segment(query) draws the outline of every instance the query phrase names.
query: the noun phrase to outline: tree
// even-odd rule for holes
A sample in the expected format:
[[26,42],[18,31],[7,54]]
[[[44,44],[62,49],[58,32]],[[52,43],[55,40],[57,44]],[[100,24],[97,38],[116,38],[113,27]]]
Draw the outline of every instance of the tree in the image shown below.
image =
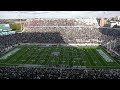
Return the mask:
[[22,31],[22,27],[20,23],[12,23],[14,24],[10,24],[10,28],[13,30],[17,31],[18,32]]

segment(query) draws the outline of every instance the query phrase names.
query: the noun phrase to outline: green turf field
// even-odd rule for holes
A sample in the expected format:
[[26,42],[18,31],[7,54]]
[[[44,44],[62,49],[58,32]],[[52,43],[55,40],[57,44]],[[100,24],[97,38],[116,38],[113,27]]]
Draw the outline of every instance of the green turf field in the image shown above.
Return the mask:
[[[15,48],[20,49],[16,52],[13,52],[14,49],[10,51],[5,54],[1,56],[0,57],[0,65],[11,65],[26,64],[30,64],[47,65],[59,65],[76,66],[83,66],[93,68],[120,68],[120,64],[119,60],[117,60],[109,55],[105,50],[99,47],[91,46],[87,46],[69,47],[59,47],[53,46],[55,47],[50,47],[32,46],[19,46]],[[97,49],[101,50],[113,61],[111,62],[107,62],[97,51]],[[1,58],[4,57],[8,54],[8,56],[10,52],[11,53],[14,53],[12,54],[5,59]]]

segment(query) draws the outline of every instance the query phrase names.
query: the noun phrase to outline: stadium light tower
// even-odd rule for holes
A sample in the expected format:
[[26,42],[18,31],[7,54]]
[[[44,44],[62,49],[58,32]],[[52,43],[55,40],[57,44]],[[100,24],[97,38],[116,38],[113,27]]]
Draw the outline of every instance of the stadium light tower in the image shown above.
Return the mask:
[[21,13],[19,11],[19,15],[20,23],[21,30],[22,32],[22,27],[21,16],[20,15]]

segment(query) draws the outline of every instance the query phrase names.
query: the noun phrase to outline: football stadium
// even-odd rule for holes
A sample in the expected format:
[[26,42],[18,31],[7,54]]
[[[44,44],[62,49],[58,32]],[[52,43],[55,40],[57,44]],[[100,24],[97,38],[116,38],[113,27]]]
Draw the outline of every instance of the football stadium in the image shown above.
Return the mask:
[[26,19],[26,21],[22,22],[22,31],[20,32],[15,32],[11,34],[2,35],[4,31],[0,30],[0,79],[119,79],[120,77],[120,42],[120,29],[118,28],[105,27],[101,27],[96,18],[29,18],[31,19]]

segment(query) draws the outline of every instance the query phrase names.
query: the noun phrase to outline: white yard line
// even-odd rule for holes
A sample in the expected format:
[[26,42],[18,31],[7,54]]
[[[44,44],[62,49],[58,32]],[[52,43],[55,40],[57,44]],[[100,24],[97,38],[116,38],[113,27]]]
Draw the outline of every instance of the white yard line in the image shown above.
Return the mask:
[[[85,62],[86,60],[85,61],[83,56],[85,53],[82,52],[84,51],[81,51],[83,55],[82,56],[81,56],[83,61],[82,62],[84,61]],[[85,64],[87,63],[83,63]],[[83,50],[83,49],[82,48],[82,50]]]
[[[46,48],[45,47],[42,53],[41,56],[42,58],[44,54],[45,51],[46,53]],[[48,62],[50,60],[47,60],[47,62],[45,64],[49,65],[48,64]],[[46,61],[45,59],[43,60]],[[43,63],[42,62],[42,64],[43,64]]]
[[85,55],[89,64],[92,66],[89,59],[88,58],[85,52],[84,53]]
[[[51,60],[50,59],[49,55],[47,58],[47,61]],[[47,50],[47,54],[48,54],[50,50]]]
[[[67,59],[63,57],[64,62],[65,60],[64,64],[66,64],[67,61],[68,65],[70,63],[66,60]],[[66,53],[64,48],[63,47],[62,52],[64,52],[64,56]]]
[[[26,57],[25,60],[28,56],[29,58],[27,61],[26,59],[26,63],[31,59],[30,56],[31,55],[27,55],[33,53],[34,52],[30,52],[32,53],[27,53],[25,55]],[[26,51],[27,52],[28,52],[28,47]]]
[[[109,65],[105,60],[99,53],[100,52],[95,52],[98,53],[101,58],[102,58],[103,62],[107,65]],[[101,48],[100,50],[102,50]],[[97,51],[97,50],[96,49],[96,51]]]
[[[88,54],[94,56],[94,58],[96,58],[98,60],[97,57],[94,54],[91,49],[90,49],[91,54]],[[94,60],[94,61],[97,66],[97,63],[99,63],[95,59],[93,59],[93,57],[92,57],[92,60]],[[90,47],[89,47],[90,48]]]
[[26,54],[22,54],[21,57],[22,58],[23,57],[27,57],[25,58],[24,58],[26,62],[29,61],[25,59],[28,57],[25,56],[29,56],[27,52],[28,52],[29,48],[29,46],[25,52],[24,53]]
[[[15,64],[17,64],[15,63],[19,61],[17,60],[18,58],[19,57],[15,58],[14,60],[12,59],[8,59],[10,60],[6,62],[9,63],[13,63],[15,61],[14,65]],[[18,56],[23,56],[21,54]],[[17,53],[17,55],[18,55],[18,54]],[[12,58],[13,58],[13,57],[12,56]]]
[[90,49],[91,52],[94,56],[95,58],[96,56],[97,61],[103,66],[101,62],[99,60],[96,55],[94,55],[94,52]]
[[58,57],[57,64],[58,65],[59,58]]
[[[37,64],[39,64],[40,61],[42,61],[37,58],[38,60],[36,63]],[[40,54],[43,49],[41,49],[38,54],[38,55],[42,55]],[[37,57],[37,55],[35,56]]]
[[[66,60],[68,65],[70,65],[69,62],[69,60]],[[64,52],[67,50],[63,49]]]
[[89,53],[87,49],[86,50],[91,58],[93,62],[97,67],[96,63],[94,63],[94,60]]
[[[19,56],[21,56],[22,57],[26,55],[24,54],[23,54]],[[16,64],[18,61],[18,60],[14,63]],[[24,53],[27,52],[26,50]]]
[[[104,66],[97,57],[96,57],[98,61],[99,61],[102,66]],[[104,59],[102,57],[101,59],[104,61]],[[96,53],[97,53],[97,52],[96,51]],[[99,55],[99,54],[98,53],[98,55]]]
[[[79,65],[80,67],[80,60],[78,60]],[[78,53],[77,55],[79,56]]]
[[[78,57],[79,55],[77,53],[79,51],[76,51],[76,56]],[[79,59],[78,61],[77,59],[77,63],[80,65]]]
[[[46,47],[45,49],[44,47],[44,52],[46,53],[47,51]],[[46,58],[47,54],[43,55],[45,54],[43,53],[42,56],[44,55],[44,58],[45,56]],[[47,61],[47,66],[48,64],[48,62],[49,60],[45,58],[46,61]],[[52,61],[52,63],[53,63],[53,62]]]
[[[37,59],[39,60],[36,62],[36,64],[39,64],[39,61],[41,63],[41,61],[44,61],[44,60],[40,60],[37,57],[39,55],[42,57],[42,55],[44,51],[43,51],[43,49],[40,50],[39,53],[36,56]],[[43,52],[41,53],[42,50]],[[43,62],[42,62],[43,65]],[[40,54],[41,53],[41,54]]]
[[[30,49],[32,49],[31,52],[31,53],[27,53],[27,54],[26,53],[27,57],[26,58],[31,56],[32,53],[33,55],[35,53],[33,52],[32,52],[33,48]],[[30,61],[30,64],[32,61],[29,60],[31,60],[32,57],[30,58],[26,61],[26,63]],[[28,47],[27,50],[28,52]],[[27,55],[28,54],[30,54],[30,55]]]

